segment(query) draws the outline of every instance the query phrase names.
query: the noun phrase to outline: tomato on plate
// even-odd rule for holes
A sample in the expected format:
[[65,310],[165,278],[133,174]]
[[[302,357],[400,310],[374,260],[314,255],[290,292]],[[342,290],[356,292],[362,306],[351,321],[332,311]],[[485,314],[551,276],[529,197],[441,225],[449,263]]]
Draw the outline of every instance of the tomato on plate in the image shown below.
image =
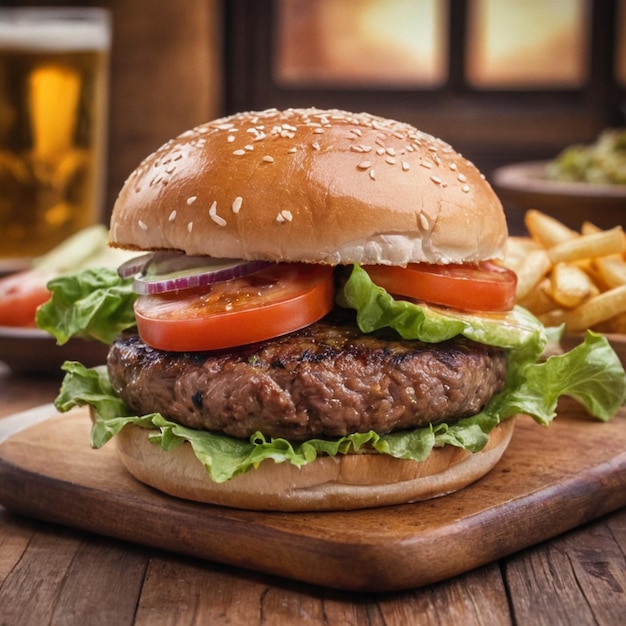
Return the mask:
[[475,265],[465,264],[436,265],[432,264],[410,264],[406,267],[390,266],[364,266],[372,281],[392,294],[439,305],[468,311],[501,312],[511,310],[515,303],[517,278],[514,272],[493,262],[483,262]]
[[257,342],[298,330],[318,320],[332,309],[334,296],[333,269],[327,266],[295,264],[278,264],[244,277],[216,283],[208,287],[139,297],[135,304],[135,315],[139,334],[145,343],[157,349],[169,351],[196,351],[222,349]]
[[26,270],[3,277],[0,281],[0,325],[16,327],[34,327],[36,310],[38,306],[49,300],[51,294],[45,285],[54,276],[50,273],[43,270]]

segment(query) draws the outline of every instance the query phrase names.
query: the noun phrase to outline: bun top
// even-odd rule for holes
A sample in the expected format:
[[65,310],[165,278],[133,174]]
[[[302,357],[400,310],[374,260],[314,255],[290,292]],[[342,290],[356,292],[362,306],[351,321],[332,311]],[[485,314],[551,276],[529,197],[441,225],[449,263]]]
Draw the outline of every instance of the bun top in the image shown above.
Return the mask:
[[317,262],[335,264],[361,263],[402,265],[412,262],[447,263],[471,262],[502,257],[507,231],[504,213],[498,198],[478,170],[448,144],[405,123],[366,114],[313,108],[240,113],[198,126],[171,140],[143,161],[125,182],[113,209],[110,232],[112,246],[148,250],[180,250],[188,254],[230,258]]

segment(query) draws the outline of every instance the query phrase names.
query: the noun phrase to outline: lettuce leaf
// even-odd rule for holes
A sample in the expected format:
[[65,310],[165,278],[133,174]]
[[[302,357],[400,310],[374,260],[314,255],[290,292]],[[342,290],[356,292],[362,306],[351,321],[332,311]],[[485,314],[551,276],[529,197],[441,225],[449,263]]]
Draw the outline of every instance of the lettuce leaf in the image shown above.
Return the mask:
[[158,413],[136,416],[114,392],[104,366],[89,369],[77,362],[68,361],[62,366],[66,374],[55,403],[58,411],[65,412],[76,406],[90,406],[95,419],[91,433],[91,445],[95,448],[102,447],[127,424],[133,424],[150,430],[148,435],[151,441],[168,452],[187,440],[191,444],[197,457],[204,466],[213,481],[224,482],[237,475],[252,469],[264,460],[271,459],[276,462],[289,462],[299,467],[313,461],[320,454],[333,456],[368,448],[399,458],[420,461],[427,458],[435,446],[456,445],[475,452],[481,450],[488,441],[488,433],[498,422],[484,416],[469,418],[453,426],[439,424],[408,432],[379,435],[373,431],[352,434],[334,440],[314,439],[295,444],[281,438],[269,439],[257,431],[247,440],[241,440],[219,433],[192,429],[170,421]]
[[38,308],[35,322],[39,328],[48,332],[56,338],[58,344],[64,344],[73,336],[89,340],[96,340],[108,344],[122,331],[135,325],[133,306],[137,296],[132,290],[132,279],[121,279],[115,269],[105,268],[92,268],[70,275],[61,276],[48,282],[47,286],[52,295],[49,301]]
[[542,424],[547,424],[554,418],[558,397],[566,395],[575,398],[594,416],[602,420],[609,420],[626,401],[626,376],[619,358],[604,336],[588,331],[583,342],[570,352],[550,357],[544,362],[538,362],[549,341],[560,338],[554,329],[548,330],[527,310],[517,306],[509,313],[502,315],[477,315],[395,300],[383,289],[374,284],[362,267],[355,266],[344,287],[340,303],[357,310],[357,323],[363,332],[370,332],[385,327],[393,327],[403,338],[431,342],[443,341],[459,334],[480,343],[508,349],[507,387],[496,402],[492,401],[490,408],[496,403],[500,419],[519,413],[526,413]]
[[103,446],[126,425],[131,423],[150,430],[150,440],[165,450],[172,450],[185,441],[189,442],[213,481],[222,482],[251,469],[267,459],[301,466],[314,460],[318,454],[334,455],[360,451],[364,446],[400,459],[425,460],[436,446],[452,445],[474,452],[480,451],[487,443],[489,432],[501,421],[519,413],[531,415],[538,423],[546,425],[555,417],[558,396],[569,395],[581,401],[591,414],[603,420],[608,420],[624,401],[624,378],[622,366],[604,337],[589,333],[584,342],[570,352],[527,367],[525,379],[518,387],[509,386],[493,399],[481,413],[458,421],[450,425],[443,423],[413,430],[380,435],[373,431],[353,434],[333,440],[313,439],[295,445],[284,439],[268,439],[258,431],[247,440],[241,440],[219,433],[195,430],[168,420],[160,414],[135,415],[114,392],[104,366],[88,369],[78,362],[66,362],[63,367],[66,374],[55,406],[62,412],[77,406],[91,405],[95,418],[91,436],[91,445],[96,448]]
[[[566,353],[539,360],[548,342],[558,333],[553,329],[547,329],[527,311],[519,307],[505,315],[472,315],[395,300],[384,290],[374,285],[361,267],[355,265],[338,297],[339,305],[356,309],[358,323],[364,333],[385,327],[392,327],[404,338],[432,342],[443,341],[460,334],[472,340],[508,349],[509,366],[505,388],[480,413],[449,425],[444,423],[413,430],[380,435],[372,431],[354,434],[332,440],[314,439],[295,444],[283,439],[269,439],[257,431],[247,440],[240,440],[219,433],[195,430],[172,422],[159,413],[138,416],[115,394],[104,367],[88,369],[76,362],[66,362],[63,367],[66,373],[56,404],[59,411],[66,411],[75,406],[91,405],[95,418],[91,435],[91,445],[97,448],[105,444],[127,424],[132,423],[149,430],[150,440],[167,451],[186,441],[190,443],[213,481],[222,482],[251,469],[267,459],[301,466],[314,460],[318,454],[335,455],[369,449],[401,459],[425,460],[435,446],[452,445],[474,452],[480,451],[487,443],[489,433],[498,423],[519,413],[528,414],[540,424],[547,425],[555,418],[558,398],[565,395],[575,398],[594,416],[605,421],[611,418],[626,401],[626,376],[620,361],[605,337],[589,331],[580,345]],[[63,338],[77,332],[83,336],[112,339],[121,329],[133,326],[132,305],[135,297],[127,282],[113,276],[84,275],[67,283],[73,290],[68,297],[62,294],[62,286],[58,283],[57,303],[62,305],[60,314],[54,313],[54,300],[39,314],[38,323],[57,336]]]

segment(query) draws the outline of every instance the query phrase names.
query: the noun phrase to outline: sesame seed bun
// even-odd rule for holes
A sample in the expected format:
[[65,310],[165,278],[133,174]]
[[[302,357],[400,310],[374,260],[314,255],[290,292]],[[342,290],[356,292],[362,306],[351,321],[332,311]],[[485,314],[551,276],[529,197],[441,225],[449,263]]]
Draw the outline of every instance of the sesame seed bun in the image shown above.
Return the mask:
[[407,124],[366,114],[356,114],[335,110],[293,109],[241,113],[196,127],[171,140],[145,159],[126,181],[115,204],[111,222],[111,245],[125,248],[179,250],[191,255],[282,261],[300,261],[337,264],[361,263],[403,265],[410,262],[448,263],[471,262],[501,257],[508,232],[500,201],[477,168],[446,143]]
[[224,483],[213,483],[187,443],[167,452],[150,442],[146,430],[134,425],[126,425],[116,438],[120,459],[128,471],[140,481],[170,495],[189,500],[251,510],[303,511],[346,510],[409,503],[447,495],[464,488],[487,474],[498,462],[509,445],[514,430],[515,418],[509,418],[492,430],[486,447],[477,454],[449,445],[434,449],[425,461],[402,460],[379,454],[351,454],[317,458],[315,462],[299,468],[289,463],[276,463],[271,460],[264,461],[254,471],[239,475]]

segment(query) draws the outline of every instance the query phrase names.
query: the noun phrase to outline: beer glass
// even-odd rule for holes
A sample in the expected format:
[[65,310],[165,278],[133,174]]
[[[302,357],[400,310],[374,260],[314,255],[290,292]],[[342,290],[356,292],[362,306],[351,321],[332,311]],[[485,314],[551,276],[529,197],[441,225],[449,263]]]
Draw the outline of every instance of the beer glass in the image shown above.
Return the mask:
[[106,151],[106,132],[108,89],[108,66],[111,32],[110,14],[105,10],[94,8],[0,8],[0,270],[27,265],[31,258],[45,253],[75,232],[100,220],[103,200]]

